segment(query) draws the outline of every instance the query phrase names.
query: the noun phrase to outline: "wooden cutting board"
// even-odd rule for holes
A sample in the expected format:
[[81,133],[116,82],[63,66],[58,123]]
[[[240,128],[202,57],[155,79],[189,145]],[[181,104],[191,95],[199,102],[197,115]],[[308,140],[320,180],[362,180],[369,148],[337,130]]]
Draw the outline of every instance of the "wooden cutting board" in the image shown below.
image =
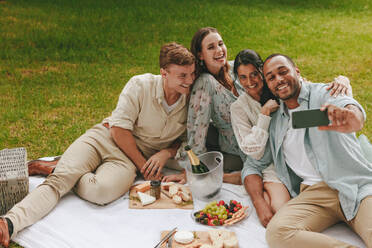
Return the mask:
[[[137,185],[133,185],[130,190],[129,198],[129,208],[132,209],[192,209],[194,208],[192,200],[187,202],[182,202],[181,204],[177,204],[173,202],[173,200],[166,195],[162,192],[161,191],[160,199],[157,200],[153,203],[148,205],[142,206],[140,199],[139,199],[137,194],[133,188]],[[149,190],[143,193],[150,194],[150,190]],[[188,186],[182,185],[179,186],[188,188]]]
[[[196,237],[192,243],[187,244],[183,244],[177,243],[173,238],[172,247],[173,248],[184,248],[189,246],[195,243],[199,243],[212,245],[211,241],[210,241],[208,232],[206,231],[193,231],[195,237]],[[162,238],[170,231],[162,231],[161,234],[161,238]],[[161,248],[167,248],[167,242],[164,242],[166,243],[162,244]],[[231,232],[232,236],[236,236],[235,232]],[[174,234],[173,235],[174,237]]]

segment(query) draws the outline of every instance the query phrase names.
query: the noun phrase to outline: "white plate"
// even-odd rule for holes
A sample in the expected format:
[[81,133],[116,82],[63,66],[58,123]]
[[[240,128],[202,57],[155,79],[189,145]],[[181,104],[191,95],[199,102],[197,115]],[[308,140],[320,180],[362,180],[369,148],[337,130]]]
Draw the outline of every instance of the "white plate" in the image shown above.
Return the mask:
[[[210,226],[213,227],[224,227],[224,228],[238,224],[244,222],[251,214],[253,209],[249,199],[248,196],[244,197],[242,197],[230,190],[223,188],[222,188],[218,198],[215,201],[220,202],[218,201],[222,200],[227,204],[229,204],[230,200],[235,200],[240,203],[243,207],[248,205],[248,209],[246,211],[247,215],[245,218],[238,222],[231,225],[225,226]],[[197,200],[194,199],[194,211],[191,212],[191,217],[197,224],[210,227],[208,225],[202,224],[196,221],[195,219],[194,213],[201,210],[210,202],[214,201],[215,200],[212,200],[208,202]]]

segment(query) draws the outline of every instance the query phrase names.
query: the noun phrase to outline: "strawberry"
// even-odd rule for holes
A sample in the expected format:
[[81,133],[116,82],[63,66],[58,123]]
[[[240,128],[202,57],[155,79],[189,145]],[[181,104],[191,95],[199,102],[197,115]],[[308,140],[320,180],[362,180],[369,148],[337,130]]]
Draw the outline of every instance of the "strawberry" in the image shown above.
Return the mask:
[[209,219],[208,220],[208,225],[211,226],[215,226],[213,222],[213,220]]

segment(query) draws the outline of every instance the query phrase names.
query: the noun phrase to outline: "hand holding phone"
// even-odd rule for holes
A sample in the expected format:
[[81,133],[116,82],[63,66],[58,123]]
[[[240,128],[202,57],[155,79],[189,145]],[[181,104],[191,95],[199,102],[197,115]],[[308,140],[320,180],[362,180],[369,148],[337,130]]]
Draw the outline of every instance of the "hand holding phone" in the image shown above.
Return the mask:
[[357,105],[349,104],[344,107],[340,107],[327,103],[321,107],[321,110],[327,110],[327,115],[331,123],[330,125],[324,126],[319,127],[319,130],[326,131],[335,131],[344,133],[348,133],[360,131],[363,127],[365,119],[364,120],[364,115],[361,109]]
[[322,111],[319,109],[308,109],[310,110],[306,110],[296,111],[292,112],[292,126],[294,129],[303,128],[322,126],[326,126],[329,125],[330,121],[329,122],[327,111]]

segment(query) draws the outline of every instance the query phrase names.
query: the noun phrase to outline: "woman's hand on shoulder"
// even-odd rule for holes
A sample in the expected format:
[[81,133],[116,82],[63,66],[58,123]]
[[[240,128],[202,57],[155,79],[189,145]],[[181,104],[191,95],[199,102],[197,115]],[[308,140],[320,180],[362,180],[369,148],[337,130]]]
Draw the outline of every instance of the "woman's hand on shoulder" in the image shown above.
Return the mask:
[[345,76],[341,75],[337,77],[336,77],[333,82],[329,83],[328,84],[327,90],[330,90],[330,95],[336,97],[339,95],[343,96],[344,95],[352,96],[351,88],[350,84],[350,80]]
[[272,113],[276,111],[279,107],[279,106],[275,100],[271,99],[269,99],[264,105],[261,109],[261,113],[268,116]]

